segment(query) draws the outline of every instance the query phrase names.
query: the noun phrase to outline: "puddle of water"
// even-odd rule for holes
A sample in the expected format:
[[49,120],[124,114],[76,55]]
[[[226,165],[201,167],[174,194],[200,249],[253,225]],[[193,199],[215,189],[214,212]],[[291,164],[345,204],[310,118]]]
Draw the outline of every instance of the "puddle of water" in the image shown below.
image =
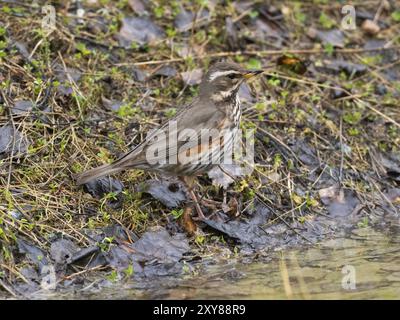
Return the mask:
[[179,279],[173,278],[160,278],[152,281],[129,283],[118,283],[118,288],[111,286],[94,293],[92,289],[77,292],[69,298],[145,299],[300,299],[400,299],[400,236],[398,232],[391,234],[387,230],[380,232],[369,228],[354,230],[347,238],[339,239],[332,239],[317,246],[300,250],[290,250],[272,253],[273,259],[268,262],[257,262],[248,264],[238,263],[208,266],[198,275]]

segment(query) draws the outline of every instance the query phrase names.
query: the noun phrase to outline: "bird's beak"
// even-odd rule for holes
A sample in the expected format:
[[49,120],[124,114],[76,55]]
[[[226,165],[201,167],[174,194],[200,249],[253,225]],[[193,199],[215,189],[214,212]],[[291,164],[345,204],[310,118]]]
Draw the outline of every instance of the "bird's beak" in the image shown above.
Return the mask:
[[243,73],[243,77],[247,80],[252,78],[257,75],[262,73],[264,71],[262,70],[248,70]]

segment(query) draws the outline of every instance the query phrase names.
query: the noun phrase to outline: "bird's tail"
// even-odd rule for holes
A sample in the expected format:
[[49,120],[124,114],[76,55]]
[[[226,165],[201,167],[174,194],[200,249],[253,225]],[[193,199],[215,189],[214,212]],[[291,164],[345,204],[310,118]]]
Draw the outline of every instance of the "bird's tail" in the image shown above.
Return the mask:
[[106,164],[89,170],[84,172],[76,177],[76,183],[77,185],[81,185],[86,183],[94,179],[98,178],[115,173],[116,173],[124,169],[124,168],[119,165],[115,164],[117,163],[114,163],[110,164]]

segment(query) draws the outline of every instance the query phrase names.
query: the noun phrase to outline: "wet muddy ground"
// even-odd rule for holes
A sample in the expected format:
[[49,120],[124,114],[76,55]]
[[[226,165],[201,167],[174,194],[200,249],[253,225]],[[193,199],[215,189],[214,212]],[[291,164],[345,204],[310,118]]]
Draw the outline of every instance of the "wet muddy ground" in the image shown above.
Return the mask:
[[94,274],[87,281],[86,285],[77,285],[57,291],[49,290],[38,290],[27,296],[27,298],[41,299],[396,299],[400,298],[399,237],[399,225],[394,224],[389,228],[356,228],[339,237],[324,241],[314,246],[303,246],[292,249],[277,249],[257,257],[253,256],[243,257],[239,255],[232,257],[227,256],[214,259],[206,259],[200,264],[189,264],[181,273],[174,276],[153,276],[149,278],[126,278],[117,282],[101,280]]

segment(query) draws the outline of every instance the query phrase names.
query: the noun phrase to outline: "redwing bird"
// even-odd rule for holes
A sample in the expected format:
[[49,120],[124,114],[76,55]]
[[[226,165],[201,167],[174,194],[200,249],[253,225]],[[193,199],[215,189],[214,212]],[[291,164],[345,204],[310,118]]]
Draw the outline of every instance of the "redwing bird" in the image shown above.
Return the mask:
[[[128,169],[140,169],[159,172],[165,174],[177,176],[188,186],[189,193],[195,204],[199,219],[205,219],[192,188],[193,178],[208,171],[218,163],[209,159],[222,159],[224,155],[225,144],[232,145],[235,135],[238,130],[241,116],[241,108],[238,93],[239,88],[244,80],[249,79],[263,71],[257,70],[247,70],[236,64],[227,62],[220,62],[213,65],[203,77],[199,89],[199,95],[188,105],[180,110],[174,117],[150,134],[140,143],[130,151],[112,163],[103,165],[80,174],[77,179],[77,185],[84,184],[94,179]],[[205,142],[201,139],[194,139],[194,135],[198,137],[205,132],[214,130],[224,133],[223,138]],[[214,141],[218,141],[218,146],[214,146]]]

